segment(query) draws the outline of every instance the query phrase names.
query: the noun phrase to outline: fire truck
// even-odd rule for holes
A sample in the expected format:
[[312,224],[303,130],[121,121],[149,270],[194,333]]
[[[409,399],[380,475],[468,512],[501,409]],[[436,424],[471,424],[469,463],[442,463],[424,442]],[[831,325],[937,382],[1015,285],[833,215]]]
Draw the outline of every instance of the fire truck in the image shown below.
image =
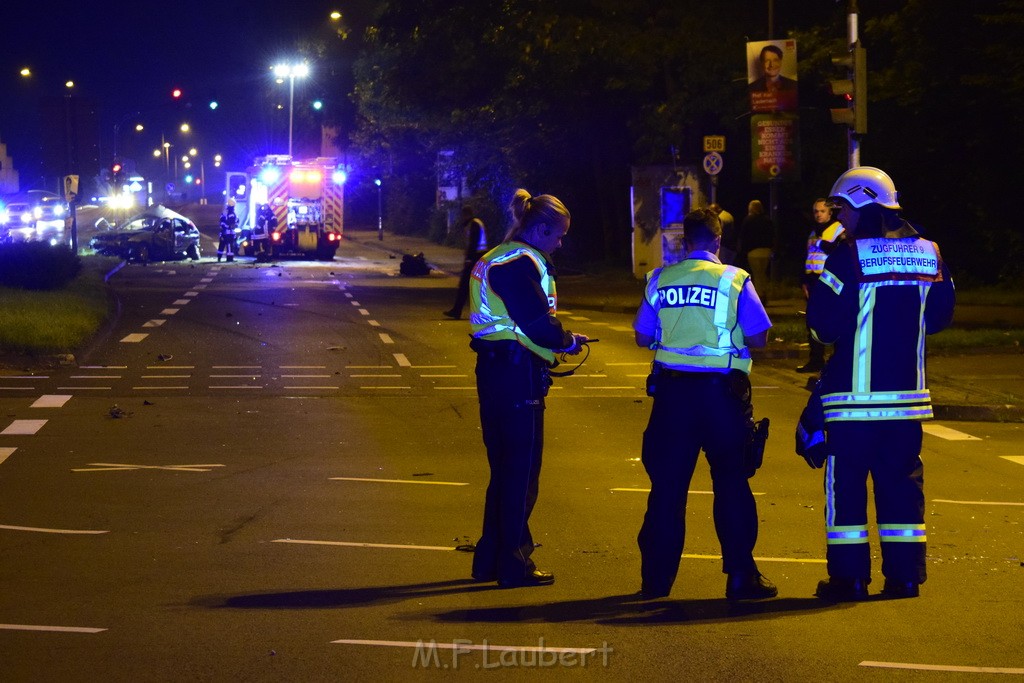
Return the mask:
[[[249,187],[245,226],[240,245],[242,254],[274,257],[297,254],[324,260],[332,259],[340,244],[343,231],[343,192],[345,175],[336,158],[321,157],[305,160],[296,160],[287,155],[270,155],[258,158],[248,172]],[[260,220],[259,207],[264,204],[270,207],[275,220]]]

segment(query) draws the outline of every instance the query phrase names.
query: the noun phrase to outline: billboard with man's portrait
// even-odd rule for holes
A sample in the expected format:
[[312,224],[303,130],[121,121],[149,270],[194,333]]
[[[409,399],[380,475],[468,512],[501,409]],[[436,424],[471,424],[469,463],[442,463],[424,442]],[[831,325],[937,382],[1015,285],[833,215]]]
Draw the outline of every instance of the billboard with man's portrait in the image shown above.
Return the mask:
[[795,40],[785,39],[768,41],[748,42],[746,52],[748,72],[748,92],[750,96],[750,105],[752,113],[784,112],[795,112],[798,108],[797,51]]

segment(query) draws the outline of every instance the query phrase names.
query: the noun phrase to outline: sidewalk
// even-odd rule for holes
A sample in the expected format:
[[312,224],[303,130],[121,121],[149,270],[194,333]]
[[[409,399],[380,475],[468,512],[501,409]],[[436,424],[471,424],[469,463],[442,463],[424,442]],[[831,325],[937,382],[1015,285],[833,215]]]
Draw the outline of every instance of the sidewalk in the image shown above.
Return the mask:
[[[930,355],[928,359],[928,383],[932,395],[936,418],[942,420],[1010,422],[1024,422],[1024,352],[1009,350],[1002,352],[981,351],[977,354],[947,355]],[[603,272],[599,277],[586,274],[564,274],[559,279],[559,300],[567,310],[588,310],[624,313],[631,315],[635,312],[643,292],[643,284],[624,268],[621,272]],[[376,231],[348,231],[345,238],[367,246],[374,246],[397,255],[422,253],[432,268],[456,276],[461,272],[463,255],[461,249],[439,245],[421,237],[387,234],[380,241]],[[780,368],[791,362],[794,369],[807,354],[797,344],[768,349],[755,355]],[[957,311],[955,324],[969,326],[992,322],[999,318],[986,306],[961,307]],[[803,300],[777,300],[768,305],[769,315],[776,321],[794,317],[806,307]],[[1003,309],[1001,314],[1024,326],[1024,311]]]

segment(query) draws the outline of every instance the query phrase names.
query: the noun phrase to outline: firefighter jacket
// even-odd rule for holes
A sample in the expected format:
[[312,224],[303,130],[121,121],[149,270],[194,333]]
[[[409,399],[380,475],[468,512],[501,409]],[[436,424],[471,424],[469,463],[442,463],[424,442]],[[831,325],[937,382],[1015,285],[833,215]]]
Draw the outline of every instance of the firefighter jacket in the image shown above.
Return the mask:
[[834,221],[818,234],[817,230],[812,231],[808,238],[805,265],[805,275],[813,278],[818,277],[822,273],[827,255],[833,251],[837,241],[844,232],[844,228],[838,221]]
[[860,237],[844,241],[829,257],[808,301],[808,325],[818,341],[835,344],[835,351],[821,380],[821,391],[826,421],[923,420],[934,417],[925,374],[925,337],[946,328],[951,322],[955,300],[954,287],[936,244],[923,238],[906,222],[901,229],[881,237]]
[[555,361],[555,353],[550,349],[535,343],[512,319],[505,301],[494,291],[489,276],[491,268],[522,258],[530,260],[539,272],[541,288],[546,295],[549,315],[555,315],[557,301],[555,280],[550,271],[547,258],[542,252],[523,242],[513,241],[499,245],[484,255],[475,265],[472,271],[473,284],[470,288],[471,313],[470,320],[473,338],[491,341],[515,340],[552,365]]
[[721,372],[736,369],[749,374],[751,367],[751,358],[738,317],[739,301],[749,275],[744,270],[701,258],[688,258],[678,263],[652,271],[649,275],[645,291],[645,303],[657,312],[657,328],[655,348],[655,361],[669,367],[684,366],[688,369]]

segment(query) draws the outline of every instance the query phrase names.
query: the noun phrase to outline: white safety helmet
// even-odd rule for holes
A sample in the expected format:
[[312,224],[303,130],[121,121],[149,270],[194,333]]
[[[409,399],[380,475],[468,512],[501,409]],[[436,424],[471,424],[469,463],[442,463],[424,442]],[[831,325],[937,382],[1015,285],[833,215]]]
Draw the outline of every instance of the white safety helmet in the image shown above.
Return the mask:
[[226,205],[229,207],[234,207],[236,206],[236,202],[234,198],[229,198],[227,201]]
[[898,199],[898,193],[891,178],[883,171],[875,167],[863,166],[848,170],[837,179],[832,188],[829,196],[829,200],[842,199],[846,201],[854,208],[860,208],[870,203],[874,203],[889,209],[896,210],[901,209]]

